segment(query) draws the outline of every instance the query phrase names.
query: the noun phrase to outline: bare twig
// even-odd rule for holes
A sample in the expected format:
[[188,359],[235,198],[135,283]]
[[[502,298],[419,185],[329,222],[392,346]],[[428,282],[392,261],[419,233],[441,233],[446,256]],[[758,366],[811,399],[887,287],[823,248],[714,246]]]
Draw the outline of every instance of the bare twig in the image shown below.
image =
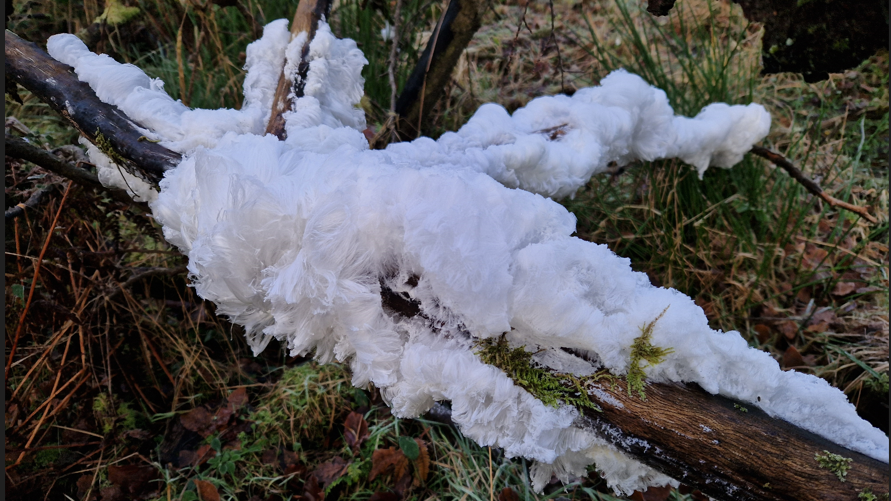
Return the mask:
[[805,174],[782,155],[760,146],[753,146],[750,152],[756,155],[766,159],[787,171],[789,175],[803,186],[812,194],[822,199],[831,206],[841,208],[855,213],[866,219],[873,224],[879,223],[877,219],[869,213],[865,207],[860,207],[837,199],[824,192],[817,183],[810,179]]
[[42,168],[58,174],[84,186],[104,191],[112,198],[121,203],[134,204],[145,207],[144,203],[134,202],[125,190],[103,186],[96,175],[90,172],[73,165],[63,160],[49,152],[33,145],[22,139],[6,135],[5,146],[7,156],[28,161]]
[[187,272],[187,266],[179,266],[174,268],[157,267],[155,268],[144,269],[136,273],[128,279],[121,285],[106,296],[106,300],[111,300],[126,289],[138,282],[154,276],[171,276]]
[[24,214],[25,209],[36,207],[39,204],[43,197],[58,188],[58,184],[52,184],[50,185],[35,191],[25,202],[19,203],[5,211],[5,220],[8,221]]
[[392,28],[392,44],[389,59],[388,73],[391,90],[390,112],[395,113],[397,94],[396,69],[398,57],[398,48],[400,40],[401,16],[402,0],[396,0],[395,12],[394,17],[394,22]]

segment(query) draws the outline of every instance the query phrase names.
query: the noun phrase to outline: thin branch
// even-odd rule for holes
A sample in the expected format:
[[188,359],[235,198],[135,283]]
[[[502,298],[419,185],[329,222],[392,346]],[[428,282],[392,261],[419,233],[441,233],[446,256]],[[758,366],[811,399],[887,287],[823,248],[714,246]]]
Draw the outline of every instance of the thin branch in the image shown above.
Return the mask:
[[398,58],[398,49],[400,38],[402,0],[396,0],[395,12],[394,17],[394,22],[392,28],[392,44],[389,58],[388,75],[391,88],[391,93],[390,112],[395,113],[397,94],[396,69]]
[[138,282],[154,276],[171,276],[187,272],[187,266],[179,266],[174,268],[157,267],[144,269],[136,273],[128,279],[121,285],[106,296],[106,300],[111,300],[126,289]]
[[878,224],[878,220],[868,212],[867,208],[853,205],[835,198],[823,191],[817,183],[810,179],[805,174],[782,155],[760,146],[753,146],[750,152],[756,155],[766,159],[787,171],[789,175],[807,189],[810,193],[822,199],[831,206],[841,208],[856,213],[874,224]]
[[291,40],[295,39],[300,33],[307,32],[308,36],[301,53],[301,59],[298,65],[298,76],[293,82],[290,76],[284,74],[284,68],[280,76],[274,97],[270,119],[267,125],[266,133],[274,135],[280,139],[285,139],[286,135],[285,128],[284,113],[291,109],[292,102],[304,96],[304,87],[309,68],[308,58],[310,45],[315,35],[319,21],[328,17],[331,8],[332,0],[300,0],[291,25]]
[[12,136],[6,134],[5,145],[5,152],[6,156],[25,160],[45,169],[67,178],[83,186],[106,192],[111,198],[119,202],[129,204],[145,205],[138,202],[134,202],[125,190],[116,188],[106,187],[101,184],[96,175],[83,169],[77,167],[63,160],[49,152],[33,145],[23,139]]
[[57,190],[58,186],[57,184],[52,184],[34,192],[25,202],[19,203],[5,211],[5,220],[9,221],[24,214],[26,209],[33,208],[38,205],[45,195]]

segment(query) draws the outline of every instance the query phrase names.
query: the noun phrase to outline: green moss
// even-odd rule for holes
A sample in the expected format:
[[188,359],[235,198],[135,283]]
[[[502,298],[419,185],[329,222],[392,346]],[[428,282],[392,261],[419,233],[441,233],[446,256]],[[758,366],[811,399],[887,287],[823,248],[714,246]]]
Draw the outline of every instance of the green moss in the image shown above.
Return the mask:
[[631,357],[628,372],[626,377],[629,396],[636,390],[642,400],[646,400],[644,386],[646,375],[644,370],[648,367],[661,363],[668,354],[672,353],[674,349],[657,347],[652,344],[652,337],[654,326],[669,308],[665,308],[653,321],[640,328],[642,334],[634,340],[631,347]]
[[823,454],[817,453],[815,455],[815,459],[821,468],[828,469],[835,474],[841,482],[845,482],[847,473],[853,460],[824,450]]
[[119,405],[117,409],[117,415],[121,420],[120,426],[125,430],[132,430],[137,428],[136,421],[136,412],[130,408],[128,403],[124,402]]
[[114,150],[110,141],[101,133],[100,129],[97,128],[95,134],[95,144],[99,150],[109,158],[113,162],[118,165],[124,165],[126,161],[121,155]]
[[106,23],[111,26],[117,26],[126,23],[136,17],[140,12],[139,7],[130,7],[122,5],[119,0],[107,0],[105,11],[94,21],[97,23]]
[[33,460],[33,464],[36,469],[41,469],[52,465],[58,461],[62,453],[62,449],[55,448],[53,449],[46,449],[36,452]]
[[590,400],[584,387],[585,383],[596,381],[602,376],[595,375],[579,378],[572,375],[557,373],[533,366],[531,359],[533,355],[522,347],[511,349],[505,337],[501,336],[497,339],[484,339],[476,342],[477,354],[483,362],[501,369],[518,385],[549,406],[558,407],[561,403],[581,408],[589,408],[601,411],[600,407]]
[[734,408],[740,411],[740,412],[747,413],[748,411],[749,410],[745,407],[737,403],[734,403]]

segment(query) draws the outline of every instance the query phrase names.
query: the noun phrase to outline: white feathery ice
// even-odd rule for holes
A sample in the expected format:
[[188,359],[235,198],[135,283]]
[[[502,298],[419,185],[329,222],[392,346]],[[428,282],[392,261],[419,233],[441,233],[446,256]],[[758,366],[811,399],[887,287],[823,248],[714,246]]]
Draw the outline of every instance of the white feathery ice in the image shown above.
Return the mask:
[[[539,489],[555,474],[564,481],[594,463],[617,493],[677,482],[626,456],[598,436],[576,425],[580,413],[570,406],[548,407],[473,354],[473,340],[507,334],[511,344],[545,353],[536,360],[557,370],[587,374],[604,367],[619,376],[627,373],[632,342],[644,326],[666,311],[653,328],[652,343],[674,351],[646,372],[650,380],[695,382],[707,391],[740,400],[844,446],[888,462],[889,438],[860,418],[842,393],[821,379],[793,371],[784,372],[768,354],[749,347],[739,333],[712,331],[700,307],[678,291],[656,287],[605,246],[572,238],[576,218],[552,199],[571,195],[610,163],[676,157],[694,166],[701,175],[710,166],[729,168],[769,132],[770,117],[761,105],[711,104],[693,119],[675,116],[664,93],[622,69],[572,96],[539,97],[512,115],[496,104],[485,104],[459,131],[370,151],[362,131],[366,122],[358,103],[363,94],[362,67],[367,62],[352,40],[337,39],[323,22],[310,45],[310,67],[303,96],[285,116],[287,141],[263,135],[280,69],[292,73],[307,37],[289,38],[286,20],[272,22],[248,49],[242,110],[192,110],[166,95],[162,84],[136,68],[90,52],[74,35],[56,35],[47,43],[51,56],[72,66],[104,102],[117,105],[153,138],[184,155],[182,163],[165,174],[159,194],[143,183],[132,190],[150,204],[166,238],[188,255],[191,278],[199,295],[217,304],[219,312],[245,327],[250,345],[259,353],[274,336],[294,354],[314,353],[320,361],[349,361],[357,387],[373,381],[398,417],[416,417],[439,400],[451,400],[455,424],[480,445],[502,447],[507,455],[534,459],[533,482]],[[380,296],[383,286],[419,302],[423,315],[408,319],[384,310]],[[122,184],[119,171],[93,147],[89,152],[105,182]],[[566,354],[561,347],[587,353],[593,363]]]

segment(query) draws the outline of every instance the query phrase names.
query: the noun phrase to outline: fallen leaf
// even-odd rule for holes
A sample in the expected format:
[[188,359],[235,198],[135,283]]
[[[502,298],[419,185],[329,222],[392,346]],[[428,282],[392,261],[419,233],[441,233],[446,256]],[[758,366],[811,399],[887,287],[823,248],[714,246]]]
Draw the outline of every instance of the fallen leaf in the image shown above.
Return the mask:
[[157,469],[152,466],[146,465],[111,465],[107,470],[109,482],[120,489],[121,493],[129,499],[148,499],[156,496],[160,491],[160,483],[152,481],[159,479],[160,475]]
[[214,429],[219,429],[225,426],[236,412],[247,403],[248,399],[245,387],[239,387],[231,393],[227,399],[227,404],[219,408],[216,412],[211,422]]
[[213,484],[207,481],[194,479],[193,482],[195,485],[200,501],[220,501],[221,498],[217,489]]
[[852,293],[858,289],[858,284],[851,282],[837,282],[833,289],[832,288],[831,294],[835,296],[845,296]]
[[378,476],[393,471],[398,472],[397,479],[401,477],[401,473],[407,470],[408,466],[408,460],[402,452],[393,447],[386,449],[379,449],[374,451],[372,455],[372,469],[369,475],[369,481],[373,481]]
[[344,439],[353,452],[357,453],[362,444],[369,436],[368,425],[362,414],[355,412],[351,412],[346,418],[344,426]]
[[409,437],[405,436],[400,436],[398,442],[400,448],[407,458],[413,461],[417,459],[420,453],[419,447],[416,441]]
[[324,490],[319,484],[318,479],[314,475],[310,475],[304,485],[303,499],[310,501],[324,501]]
[[644,491],[636,491],[632,494],[631,499],[637,501],[664,501],[668,499],[672,490],[672,486],[667,486],[659,487],[651,486]]
[[513,489],[509,487],[505,487],[499,492],[498,497],[498,501],[519,501],[519,496]]
[[376,492],[369,497],[368,501],[400,501],[401,497],[397,494],[392,492]]
[[414,485],[418,486],[424,483],[429,473],[430,459],[426,444],[420,439],[414,439],[419,449],[418,457],[413,462],[415,475],[414,480]]
[[787,339],[791,340],[795,338],[797,334],[798,330],[798,325],[796,322],[789,320],[784,320],[786,321],[779,322],[776,327]]
[[213,416],[205,407],[200,406],[181,416],[180,419],[183,427],[200,435],[205,438],[211,434],[215,428],[212,422]]
[[117,486],[110,486],[112,487],[103,488],[101,491],[101,501],[121,501],[125,499],[125,497],[121,489]]
[[323,489],[342,476],[347,470],[349,464],[340,457],[336,457],[318,466],[312,474],[318,481]]
[[806,244],[804,255],[802,256],[803,262],[809,269],[814,270],[829,265],[827,258],[829,254],[826,250],[811,244]]
[[809,326],[804,330],[809,333],[816,334],[824,332],[828,330],[828,323],[824,322],[820,322]]
[[769,340],[770,336],[770,329],[768,325],[762,324],[755,324],[753,328],[760,343],[765,343]]
[[800,353],[793,345],[789,345],[783,355],[783,368],[788,369],[796,367],[805,367],[806,365]]
[[85,474],[78,478],[76,483],[77,491],[77,497],[82,500],[89,489],[91,488],[94,478],[94,474]]

